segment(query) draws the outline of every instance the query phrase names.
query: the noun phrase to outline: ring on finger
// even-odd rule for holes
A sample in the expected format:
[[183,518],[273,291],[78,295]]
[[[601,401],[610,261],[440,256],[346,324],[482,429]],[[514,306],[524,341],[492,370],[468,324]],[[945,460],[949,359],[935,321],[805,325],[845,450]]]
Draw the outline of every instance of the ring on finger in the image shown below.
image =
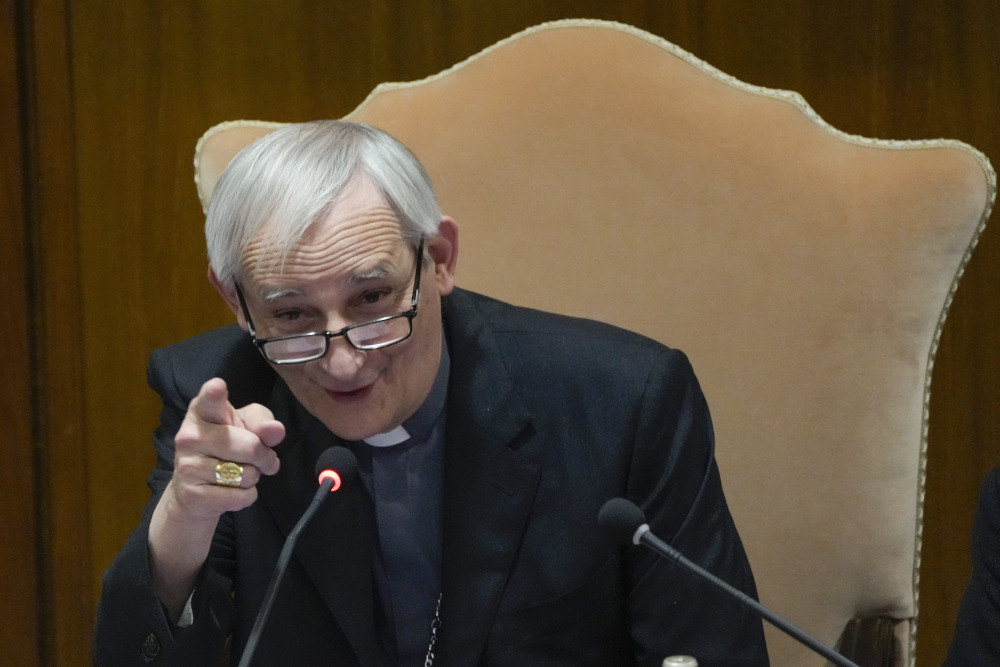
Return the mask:
[[243,478],[243,466],[234,462],[228,461],[220,461],[215,468],[215,483],[218,485],[235,487],[241,485]]

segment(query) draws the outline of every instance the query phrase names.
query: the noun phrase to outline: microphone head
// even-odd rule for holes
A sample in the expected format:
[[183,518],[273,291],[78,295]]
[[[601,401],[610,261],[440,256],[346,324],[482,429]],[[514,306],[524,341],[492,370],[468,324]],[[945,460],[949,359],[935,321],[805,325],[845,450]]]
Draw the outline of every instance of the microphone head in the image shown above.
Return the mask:
[[355,455],[345,447],[339,446],[334,446],[327,449],[318,457],[315,470],[320,485],[328,478],[333,480],[332,492],[337,490],[345,483],[353,481],[357,474],[357,461]]
[[619,497],[607,501],[600,510],[598,516],[598,523],[603,532],[617,543],[630,545],[634,543],[634,537],[637,531],[646,523],[646,519],[641,509],[629,500]]

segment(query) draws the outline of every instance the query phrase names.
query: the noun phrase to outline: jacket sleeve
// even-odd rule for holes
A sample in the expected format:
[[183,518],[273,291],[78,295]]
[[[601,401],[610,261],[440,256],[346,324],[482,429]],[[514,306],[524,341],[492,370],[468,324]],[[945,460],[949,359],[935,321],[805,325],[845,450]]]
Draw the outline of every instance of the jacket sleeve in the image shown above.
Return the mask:
[[168,354],[158,350],[151,358],[147,373],[149,384],[162,398],[161,420],[154,436],[157,464],[148,480],[151,495],[138,528],[132,532],[124,546],[104,575],[93,641],[94,665],[219,665],[223,659],[226,640],[234,624],[235,612],[232,598],[233,554],[231,544],[231,517],[225,514],[220,521],[208,559],[199,576],[192,601],[194,621],[189,627],[179,627],[170,620],[154,589],[148,551],[148,532],[151,515],[172,475],[174,451],[174,436],[179,428],[191,397],[177,387]]
[[[757,594],[749,563],[726,502],[714,453],[714,436],[707,403],[686,357],[676,350],[665,350],[651,371],[644,394],[628,484],[627,497],[642,508],[653,533],[679,550],[685,557],[756,600]],[[626,551],[627,605],[630,631],[639,665],[659,665],[665,654],[686,654],[696,657],[700,666],[724,665],[767,666],[768,661],[761,619],[739,602],[649,550],[632,547]]]

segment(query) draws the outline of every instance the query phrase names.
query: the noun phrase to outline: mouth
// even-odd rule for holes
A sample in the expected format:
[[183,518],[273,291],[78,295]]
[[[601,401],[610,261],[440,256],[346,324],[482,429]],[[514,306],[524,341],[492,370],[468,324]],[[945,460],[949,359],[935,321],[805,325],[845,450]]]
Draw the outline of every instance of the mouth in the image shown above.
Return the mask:
[[348,391],[338,391],[327,389],[326,392],[329,397],[338,402],[354,402],[363,400],[369,396],[372,390],[373,385],[368,385],[361,388]]

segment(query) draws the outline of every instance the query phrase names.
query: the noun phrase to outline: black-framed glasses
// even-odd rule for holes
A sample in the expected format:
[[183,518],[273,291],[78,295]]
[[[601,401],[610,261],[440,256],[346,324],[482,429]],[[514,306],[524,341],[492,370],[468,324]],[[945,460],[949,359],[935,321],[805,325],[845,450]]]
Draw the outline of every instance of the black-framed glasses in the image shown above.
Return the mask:
[[416,265],[410,309],[404,312],[379,318],[375,320],[345,327],[337,332],[319,331],[268,338],[258,338],[244,297],[238,282],[235,286],[237,297],[245,317],[252,341],[268,362],[276,364],[292,364],[306,362],[321,358],[328,352],[330,339],[343,336],[353,348],[360,350],[378,350],[406,340],[412,334],[412,321],[417,312],[423,252],[423,238],[416,248]]

